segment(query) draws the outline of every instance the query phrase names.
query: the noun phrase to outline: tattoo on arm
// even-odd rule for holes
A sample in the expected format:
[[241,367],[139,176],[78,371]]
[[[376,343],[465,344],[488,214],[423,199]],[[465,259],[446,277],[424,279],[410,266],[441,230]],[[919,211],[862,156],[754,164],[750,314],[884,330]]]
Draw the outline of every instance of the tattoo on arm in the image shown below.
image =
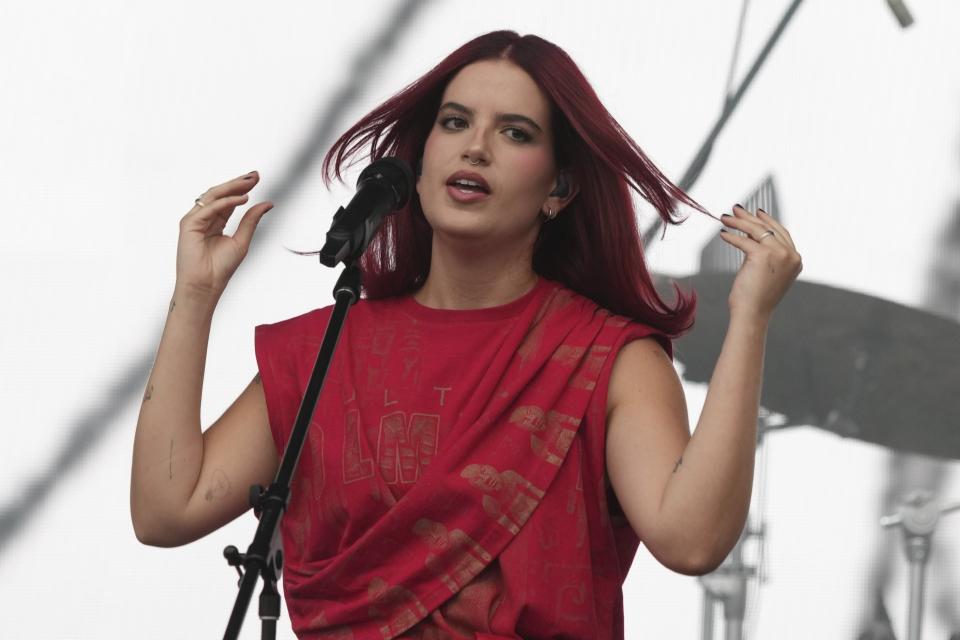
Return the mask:
[[254,383],[257,384],[261,384],[261,377],[259,371],[255,376],[253,380]]
[[226,475],[221,469],[217,469],[214,473],[209,486],[205,494],[205,500],[209,502],[226,496],[230,489],[230,482]]
[[682,463],[683,459],[682,456],[681,456],[676,463],[673,472],[676,473],[680,467]]
[[175,300],[171,300],[168,311],[168,314],[172,312],[175,306]]
[[143,401],[147,401],[151,399],[154,387],[152,384],[148,384],[147,390],[146,388],[143,398]]

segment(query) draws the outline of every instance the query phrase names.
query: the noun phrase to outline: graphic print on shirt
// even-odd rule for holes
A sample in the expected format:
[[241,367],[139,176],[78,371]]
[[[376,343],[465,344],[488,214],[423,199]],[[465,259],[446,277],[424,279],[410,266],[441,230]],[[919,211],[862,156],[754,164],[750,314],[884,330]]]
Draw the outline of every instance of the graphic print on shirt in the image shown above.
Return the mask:
[[582,440],[574,449],[571,455],[575,456],[576,464],[576,482],[567,489],[566,503],[562,512],[553,511],[557,515],[563,514],[562,518],[548,521],[544,526],[543,520],[538,530],[538,540],[541,550],[560,552],[562,544],[569,538],[571,532],[575,532],[575,538],[574,547],[580,549],[587,541],[587,511],[584,499],[583,475],[584,451]]
[[570,386],[575,389],[594,390],[596,386],[596,380],[611,350],[609,346],[599,345],[592,345],[588,351],[585,359],[581,367],[573,377],[570,382]]
[[329,622],[327,621],[326,612],[322,611],[309,622],[309,627],[313,629],[324,629],[315,637],[319,640],[354,640],[354,635],[351,629],[347,626],[329,627]]
[[571,369],[579,362],[586,349],[585,347],[565,344],[558,347],[551,356],[551,360],[555,361],[562,365]]
[[544,334],[548,323],[542,321],[549,316],[566,308],[573,300],[572,292],[558,288],[538,312],[529,331],[515,353],[519,356],[521,369],[529,360],[541,351]]
[[413,531],[428,548],[424,563],[443,583],[452,593],[456,593],[474,579],[493,558],[488,552],[461,529],[448,530],[443,524],[426,518],[421,518],[415,523]]
[[348,484],[372,477],[374,473],[374,464],[371,457],[364,457],[361,449],[359,415],[359,410],[350,410],[345,413],[344,435],[342,469],[343,473],[343,483]]
[[387,484],[413,484],[429,466],[437,452],[439,433],[439,415],[415,413],[411,414],[408,421],[406,413],[397,411],[381,417],[377,443],[377,459],[381,474]]
[[571,566],[548,563],[544,569],[549,581],[556,589],[555,607],[554,614],[557,619],[585,623],[589,622],[594,612],[593,599],[589,597],[591,593],[587,584],[591,577],[591,566]]
[[[341,495],[336,489],[336,483],[329,487],[327,483],[327,471],[325,461],[326,440],[323,427],[314,421],[310,426],[310,434],[308,438],[308,448],[310,459],[310,465],[313,470],[309,477],[309,494],[320,521],[332,525],[337,528],[345,526],[349,519],[347,512],[343,504]],[[298,523],[303,522],[304,531],[293,531],[294,537],[303,536],[305,541],[309,536],[310,518],[303,521],[299,517],[293,520]]]
[[418,621],[429,613],[413,592],[400,586],[391,586],[382,578],[378,576],[373,578],[368,587],[367,593],[369,604],[368,613],[371,618],[385,621],[379,629],[384,638],[391,638],[414,625]]
[[531,433],[530,440],[531,449],[537,455],[553,465],[560,466],[576,434],[576,427],[580,425],[580,420],[555,411],[550,411],[545,416],[542,407],[528,405],[519,407],[511,414],[509,422]]
[[421,375],[421,369],[420,356],[423,340],[423,336],[420,331],[411,329],[404,333],[401,339],[401,344],[398,350],[403,367],[400,378],[401,383],[413,386],[415,388],[419,386]]
[[513,470],[506,470],[501,473],[490,464],[468,464],[459,475],[468,480],[470,484],[484,493],[482,500],[484,511],[513,534],[517,534],[546,493]]
[[[294,483],[291,489],[291,494],[297,494],[300,489],[307,496],[305,500],[292,501],[288,506],[283,523],[288,529],[289,542],[285,542],[285,552],[289,558],[300,559],[306,556],[308,542],[312,536],[312,528],[313,518],[309,516],[310,506],[319,499],[319,495],[315,493],[315,485],[310,477],[302,473],[294,476]],[[322,461],[317,459],[317,448],[316,441],[320,440],[322,449],[322,432],[315,424],[311,424],[310,429],[319,432],[309,434],[308,446],[302,451],[310,466],[321,469],[318,473],[322,476]]]

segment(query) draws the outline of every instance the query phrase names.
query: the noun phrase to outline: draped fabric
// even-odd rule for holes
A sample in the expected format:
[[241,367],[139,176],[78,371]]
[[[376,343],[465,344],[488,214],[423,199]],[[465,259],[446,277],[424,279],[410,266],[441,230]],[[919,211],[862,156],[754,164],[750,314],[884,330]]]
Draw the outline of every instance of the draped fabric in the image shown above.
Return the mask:
[[[610,514],[603,453],[607,383],[615,354],[627,341],[655,334],[669,353],[670,341],[648,327],[612,314],[557,283],[540,278],[534,289],[514,302],[494,308],[460,311],[430,309],[407,297],[358,303],[351,311],[314,415],[281,528],[285,557],[283,587],[288,611],[298,638],[437,638],[623,638],[621,584],[639,542],[622,517]],[[332,306],[255,329],[255,346],[272,432],[279,452],[285,448]]]

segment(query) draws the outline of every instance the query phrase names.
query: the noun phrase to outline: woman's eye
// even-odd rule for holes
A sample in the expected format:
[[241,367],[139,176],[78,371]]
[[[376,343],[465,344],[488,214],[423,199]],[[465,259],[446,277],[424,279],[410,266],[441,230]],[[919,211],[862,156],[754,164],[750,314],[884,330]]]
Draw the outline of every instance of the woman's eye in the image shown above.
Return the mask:
[[513,140],[519,142],[525,142],[530,140],[531,136],[521,129],[511,127],[505,130],[508,136]]
[[444,128],[451,129],[461,129],[466,124],[463,118],[458,117],[454,116],[450,116],[441,118],[440,123]]

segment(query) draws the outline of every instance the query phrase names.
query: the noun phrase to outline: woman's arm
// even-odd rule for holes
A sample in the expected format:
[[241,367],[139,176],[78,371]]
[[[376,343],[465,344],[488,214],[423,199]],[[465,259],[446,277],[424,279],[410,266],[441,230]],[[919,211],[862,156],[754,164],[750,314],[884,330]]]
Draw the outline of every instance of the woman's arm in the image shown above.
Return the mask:
[[137,538],[148,545],[167,546],[183,544],[208,533],[246,510],[248,485],[254,483],[266,484],[276,468],[276,452],[270,432],[262,388],[256,378],[213,426],[202,433],[200,421],[202,387],[208,342],[215,307],[227,283],[247,253],[258,221],[272,206],[269,202],[256,204],[245,213],[232,237],[222,233],[236,207],[245,203],[259,176],[253,172],[207,190],[180,222],[175,290],[140,410],[134,439],[130,495],[131,517]]
[[739,537],[748,513],[752,483],[765,327],[744,321],[731,322],[695,433],[690,438],[686,406],[680,381],[668,356],[654,339],[637,340],[622,349],[616,360],[610,382],[606,448],[607,470],[612,486],[628,520],[653,555],[669,569],[694,576],[711,571],[722,562]]
[[177,289],[171,302],[170,311],[140,410],[134,441],[130,497],[131,515],[135,533],[142,543],[158,546],[176,546],[195,540],[227,523],[248,509],[248,489],[251,484],[269,485],[278,466],[277,454],[270,432],[264,395],[258,375],[214,424],[202,433],[200,418],[202,384],[211,323],[216,301]]
[[752,486],[765,337],[772,312],[803,266],[787,230],[765,213],[755,216],[736,206],[733,216],[724,216],[724,223],[749,234],[745,238],[723,231],[720,236],[747,254],[729,296],[731,318],[696,430],[691,439],[682,388],[669,358],[653,339],[637,340],[622,349],[615,362],[609,385],[606,452],[608,477],[627,518],[653,555],[667,567],[686,574],[705,574],[718,566],[737,542],[747,516]]

